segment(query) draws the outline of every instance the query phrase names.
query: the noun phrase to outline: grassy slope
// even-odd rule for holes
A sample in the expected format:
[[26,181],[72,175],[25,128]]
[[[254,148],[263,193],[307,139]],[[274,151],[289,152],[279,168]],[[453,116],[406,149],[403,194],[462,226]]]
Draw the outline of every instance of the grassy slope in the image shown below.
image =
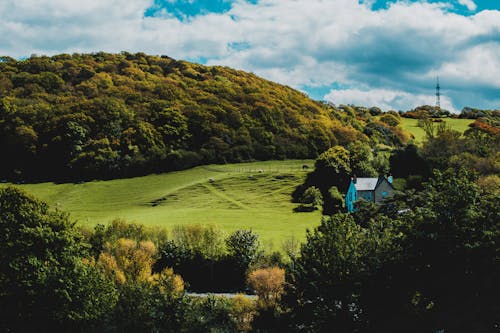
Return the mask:
[[[313,161],[293,160],[295,161],[274,161],[236,164],[203,166],[183,171],[134,178],[105,181],[96,181],[79,184],[60,184],[48,183],[19,185],[23,189],[48,202],[53,206],[69,212],[80,223],[90,225],[98,223],[106,223],[117,217],[146,224],[170,227],[176,225],[202,223],[216,224],[227,232],[242,228],[251,228],[258,233],[264,242],[277,248],[285,238],[292,236],[303,239],[306,229],[319,224],[321,215],[317,212],[311,213],[295,213],[291,210],[297,205],[290,202],[290,195],[296,185],[301,183],[306,174],[302,169],[303,164],[313,165]],[[260,168],[265,172],[259,173]]]
[[[415,138],[415,142],[418,144],[422,143],[425,136],[425,134],[422,128],[418,127],[418,120],[409,118],[402,118],[402,122],[403,128],[413,134]],[[445,118],[444,121],[451,126],[452,129],[459,131],[463,133],[463,132],[470,127],[467,126],[475,120],[469,119],[457,119]]]

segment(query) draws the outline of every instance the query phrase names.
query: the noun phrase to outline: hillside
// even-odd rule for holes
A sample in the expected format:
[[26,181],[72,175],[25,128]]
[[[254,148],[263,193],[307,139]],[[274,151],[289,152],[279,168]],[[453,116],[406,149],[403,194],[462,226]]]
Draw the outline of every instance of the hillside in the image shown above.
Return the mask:
[[101,54],[64,54],[51,57],[34,56],[20,62],[8,57],[0,57],[0,152],[4,158],[0,168],[0,178],[21,181],[97,179],[128,177],[156,172],[184,169],[201,164],[296,158],[313,158],[334,144],[346,144],[355,140],[388,145],[399,145],[408,138],[400,130],[374,120],[366,110],[355,110],[350,107],[336,107],[311,100],[304,94],[288,87],[267,81],[252,74],[223,67],[210,67],[177,60],[164,56],[149,56],[142,53]]
[[228,232],[238,229],[253,229],[265,243],[279,248],[282,241],[292,236],[298,239],[304,239],[306,228],[313,228],[320,220],[320,213],[294,213],[292,209],[298,205],[290,202],[291,194],[295,187],[302,183],[307,173],[301,169],[303,164],[313,165],[313,161],[305,160],[293,160],[202,166],[187,170],[157,175],[105,181],[96,181],[77,184],[62,184],[46,183],[17,185],[21,188],[48,202],[51,206],[70,213],[72,219],[76,219],[80,225],[106,224],[116,218],[121,218],[129,221],[170,228],[177,225],[192,224],[214,224]]

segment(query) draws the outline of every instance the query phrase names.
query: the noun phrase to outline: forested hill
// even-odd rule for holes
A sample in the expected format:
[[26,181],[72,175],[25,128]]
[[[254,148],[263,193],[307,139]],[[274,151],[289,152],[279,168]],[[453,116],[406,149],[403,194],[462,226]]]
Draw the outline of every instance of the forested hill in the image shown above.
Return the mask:
[[331,146],[359,140],[372,144],[399,145],[408,138],[396,124],[376,121],[367,109],[339,108],[311,100],[304,94],[288,87],[267,81],[252,74],[223,67],[209,67],[164,57],[125,53],[117,54],[98,53],[89,54],[58,55],[52,57],[34,56],[20,62],[8,57],[0,57],[0,147],[1,151],[0,178],[12,180],[66,180],[125,177],[153,172],[187,168],[198,164],[291,158],[313,158]]

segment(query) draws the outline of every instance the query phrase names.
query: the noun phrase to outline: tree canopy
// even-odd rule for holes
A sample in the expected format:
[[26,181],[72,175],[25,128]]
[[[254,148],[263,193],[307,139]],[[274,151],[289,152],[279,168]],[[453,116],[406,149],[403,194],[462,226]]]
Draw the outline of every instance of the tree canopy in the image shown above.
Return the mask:
[[0,152],[3,162],[0,166],[0,177],[16,180],[65,180],[124,177],[153,172],[187,168],[203,163],[217,163],[290,158],[314,158],[335,144],[346,145],[355,140],[396,146],[408,139],[399,127],[379,121],[366,109],[347,106],[336,107],[330,104],[313,101],[304,94],[291,88],[262,79],[252,74],[218,66],[210,67],[173,59],[166,56],[151,56],[141,53],[111,54],[100,52],[93,54],[62,54],[51,57],[35,56],[19,61],[9,58],[0,63]]
[[49,209],[48,205],[13,187],[0,189],[0,261],[2,265],[0,272],[0,330],[24,331],[62,329],[91,328],[96,323],[102,322],[109,315],[117,300],[117,294],[110,280],[106,279],[103,273],[86,259],[87,252],[81,236],[70,221],[67,214]]
[[[464,170],[450,170],[435,174],[420,193],[409,192],[406,196],[396,197],[368,216],[362,221],[356,221],[355,216],[340,213],[323,219],[321,226],[310,232],[291,273],[291,284],[286,298],[291,309],[292,326],[295,330],[309,332],[323,332],[334,326],[338,332],[365,332],[398,331],[413,332],[434,331],[442,329],[453,331],[492,331],[498,323],[498,303],[494,295],[498,295],[498,270],[499,210],[496,196],[481,191],[475,183],[475,176]],[[395,205],[404,209],[398,212],[387,208]]]

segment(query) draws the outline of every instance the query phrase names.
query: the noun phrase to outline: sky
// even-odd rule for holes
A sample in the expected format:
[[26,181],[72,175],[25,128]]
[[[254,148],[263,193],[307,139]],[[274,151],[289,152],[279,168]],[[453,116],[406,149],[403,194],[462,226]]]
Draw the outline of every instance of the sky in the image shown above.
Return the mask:
[[1,0],[0,5],[0,55],[22,59],[32,54],[51,55],[62,53],[117,52],[126,51],[168,56],[209,65],[223,65],[251,72],[270,80],[301,90],[314,99],[343,104],[378,106],[385,110],[408,110],[420,105],[436,103],[435,88],[437,75],[441,86],[441,106],[456,113],[466,106],[489,109],[500,109],[500,0],[292,0]]

